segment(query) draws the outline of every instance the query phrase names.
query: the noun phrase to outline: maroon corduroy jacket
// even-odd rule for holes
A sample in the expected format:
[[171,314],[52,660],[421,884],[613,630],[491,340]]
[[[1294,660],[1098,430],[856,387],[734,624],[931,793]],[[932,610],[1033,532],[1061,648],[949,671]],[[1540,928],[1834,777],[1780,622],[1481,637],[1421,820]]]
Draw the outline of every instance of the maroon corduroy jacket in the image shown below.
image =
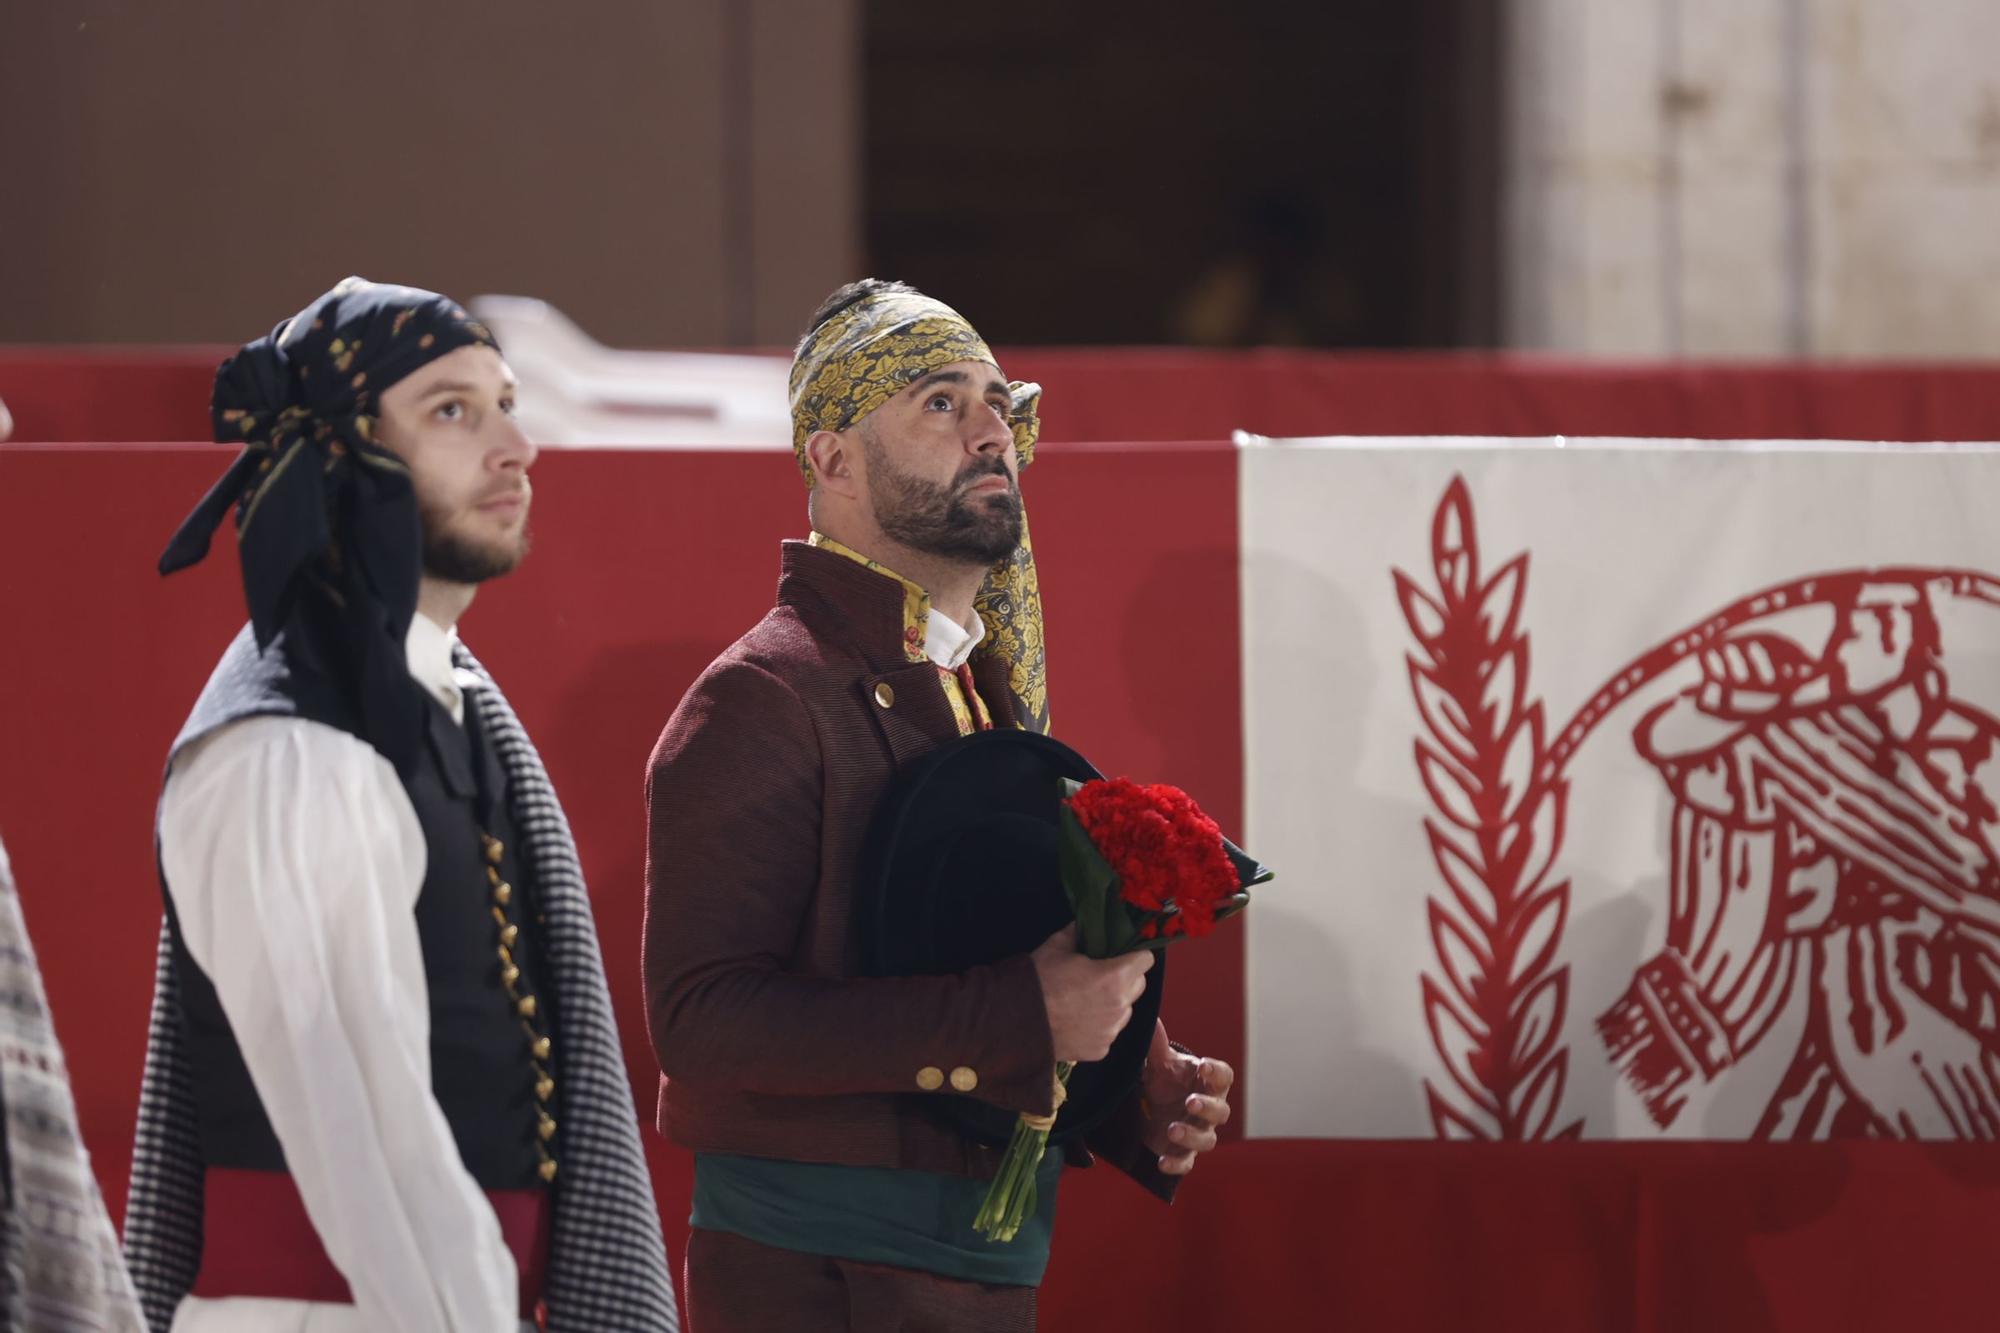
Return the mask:
[[[663,1071],[657,1125],[673,1141],[692,1150],[990,1177],[1000,1157],[922,1112],[921,1098],[951,1092],[951,1075],[972,1071],[975,1095],[1014,1111],[1049,1112],[1053,1053],[1037,976],[1025,955],[949,977],[863,978],[854,934],[854,874],[877,804],[897,769],[959,734],[935,665],[904,658],[902,585],[839,553],[787,541],[776,607],[704,671],[674,712],[652,756],[647,788],[649,830],[643,960],[649,1031]],[[1173,1189],[1139,1141],[1137,1101],[1091,1137],[1091,1146],[1164,1197]],[[974,679],[998,726],[1013,725],[1003,661],[978,659]]]

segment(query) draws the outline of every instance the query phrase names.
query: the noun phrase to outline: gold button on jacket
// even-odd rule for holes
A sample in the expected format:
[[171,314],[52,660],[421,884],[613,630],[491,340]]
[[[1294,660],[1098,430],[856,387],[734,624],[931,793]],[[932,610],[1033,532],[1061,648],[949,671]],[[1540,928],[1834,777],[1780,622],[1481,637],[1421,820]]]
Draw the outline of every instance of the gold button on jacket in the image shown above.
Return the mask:
[[934,1091],[940,1088],[944,1082],[944,1074],[939,1068],[932,1066],[925,1066],[916,1073],[916,1083],[923,1091]]
[[972,1093],[978,1085],[977,1074],[971,1067],[960,1066],[952,1069],[949,1081],[956,1091],[962,1093]]
[[885,709],[891,708],[895,700],[895,692],[888,683],[879,683],[874,687],[873,696],[876,703],[881,707]]

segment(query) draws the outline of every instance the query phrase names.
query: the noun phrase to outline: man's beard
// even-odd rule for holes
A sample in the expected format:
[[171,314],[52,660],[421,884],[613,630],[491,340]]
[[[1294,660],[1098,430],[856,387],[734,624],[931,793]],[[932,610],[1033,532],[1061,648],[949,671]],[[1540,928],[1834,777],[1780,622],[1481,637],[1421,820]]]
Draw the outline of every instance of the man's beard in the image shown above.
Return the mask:
[[513,541],[480,542],[452,530],[450,523],[443,515],[427,510],[423,514],[423,566],[425,575],[448,582],[475,585],[511,572],[527,554],[529,537],[525,526]]
[[[1018,486],[999,459],[976,460],[966,466],[948,487],[897,469],[875,439],[864,430],[863,443],[868,471],[870,496],[878,523],[885,535],[914,551],[961,563],[991,566],[1009,558],[1020,545],[1023,529],[1023,512]],[[969,495],[968,488],[996,475],[1010,480],[1008,491]]]

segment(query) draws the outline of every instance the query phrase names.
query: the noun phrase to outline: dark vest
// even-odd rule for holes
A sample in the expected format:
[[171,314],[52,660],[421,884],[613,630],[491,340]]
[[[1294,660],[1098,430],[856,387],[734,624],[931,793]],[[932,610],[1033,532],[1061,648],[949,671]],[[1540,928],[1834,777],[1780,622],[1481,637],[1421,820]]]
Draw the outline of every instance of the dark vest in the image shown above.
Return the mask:
[[[480,732],[471,698],[461,727],[441,704],[429,702],[427,743],[402,781],[428,848],[426,876],[414,907],[428,991],[433,1091],[472,1179],[487,1190],[539,1186],[537,1079],[529,1050],[534,1034],[503,986],[500,930],[481,829],[504,845],[497,873],[512,889],[504,915],[518,927],[510,957],[520,972],[513,989],[544,1007],[554,1004],[538,946],[539,924],[528,861],[520,852],[502,770]],[[212,983],[188,952],[162,871],[171,941],[180,983],[181,1018],[197,1108],[203,1158],[206,1166],[284,1171],[284,1158]],[[331,682],[286,657],[282,636],[260,655],[247,627],[228,648],[173,747],[173,755],[225,725],[258,715],[294,716],[355,734],[352,707]],[[555,1015],[545,1007],[538,1016],[542,1032],[556,1031]],[[322,855],[353,854],[335,846]]]

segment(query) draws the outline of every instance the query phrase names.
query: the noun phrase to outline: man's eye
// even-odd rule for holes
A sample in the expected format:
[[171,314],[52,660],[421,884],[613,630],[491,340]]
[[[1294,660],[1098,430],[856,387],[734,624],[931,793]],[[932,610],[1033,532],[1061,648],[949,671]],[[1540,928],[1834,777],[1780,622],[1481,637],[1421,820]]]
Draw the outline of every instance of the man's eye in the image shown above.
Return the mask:
[[439,419],[447,421],[454,421],[462,418],[465,414],[464,403],[457,401],[451,401],[441,405],[435,410],[435,414]]
[[500,407],[503,412],[509,416],[515,415],[517,410],[516,400],[511,397],[501,400]]

